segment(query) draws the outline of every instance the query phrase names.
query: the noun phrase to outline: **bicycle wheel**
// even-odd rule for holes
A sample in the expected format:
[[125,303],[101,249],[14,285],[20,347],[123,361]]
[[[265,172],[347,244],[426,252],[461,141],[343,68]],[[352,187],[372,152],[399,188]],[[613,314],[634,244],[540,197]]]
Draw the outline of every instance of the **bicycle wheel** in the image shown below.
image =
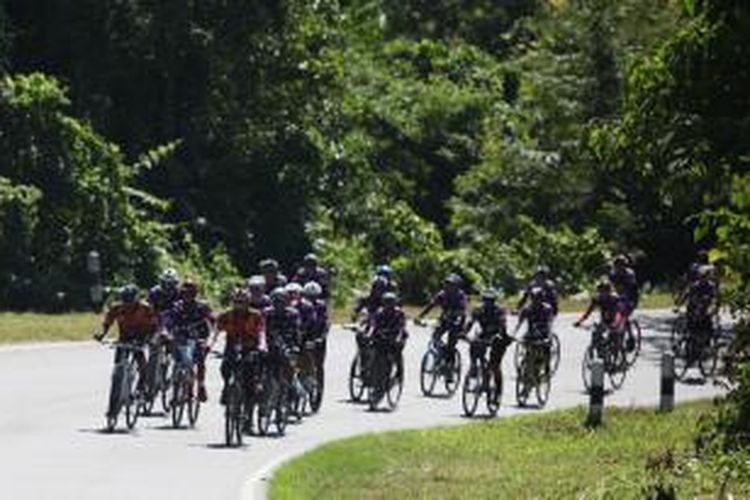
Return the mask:
[[545,406],[548,400],[551,387],[551,379],[548,375],[542,374],[537,374],[536,386],[535,389],[537,402],[539,407],[542,408]]
[[137,368],[134,361],[131,361],[131,363],[128,367],[128,376],[123,387],[124,392],[126,424],[131,431],[135,426],[139,417],[141,405],[139,401],[140,397],[136,389]]
[[120,366],[116,366],[112,375],[106,417],[106,424],[108,432],[113,432],[116,427],[121,406],[122,396],[121,398],[122,375],[122,370]]
[[524,407],[526,406],[531,388],[528,382],[528,367],[525,358],[522,362],[516,376],[516,399],[519,406]]
[[486,394],[486,405],[489,415],[492,417],[496,416],[500,406],[503,389],[503,381],[502,372],[497,373],[498,378],[496,381],[495,378],[492,374],[488,374],[488,380]]
[[689,338],[683,337],[677,341],[677,343],[673,349],[674,361],[674,372],[675,378],[679,381],[684,381],[690,366],[690,347]]
[[458,388],[461,377],[461,356],[459,351],[455,348],[453,355],[453,362],[450,368],[446,368],[446,375],[448,374],[448,370],[450,370],[450,381],[448,376],[445,377],[444,382],[446,391],[449,396],[453,396]]
[[432,396],[438,375],[436,370],[438,362],[436,352],[429,347],[422,358],[420,370],[420,386],[424,396]]
[[233,381],[227,390],[227,396],[225,410],[225,441],[227,447],[242,446],[242,397],[240,387]]
[[624,383],[626,376],[628,365],[629,367],[624,351],[620,348],[615,348],[609,352],[605,361],[605,370],[607,373],[611,385],[614,390],[619,390]]
[[175,380],[173,384],[173,398],[171,404],[171,411],[172,423],[174,428],[180,428],[181,426],[184,414],[186,401],[187,397],[184,393],[184,388],[185,384],[182,380],[182,374],[179,373],[175,376]]
[[641,330],[639,324],[634,320],[630,320],[628,323],[628,327],[625,336],[625,361],[628,366],[633,366],[638,358],[641,348]]
[[687,321],[685,315],[679,315],[672,324],[670,340],[670,344],[673,351],[678,347],[679,341],[686,337],[687,327]]
[[386,398],[391,411],[395,410],[401,398],[403,387],[403,376],[399,372],[397,363],[392,362],[388,382],[388,388],[386,392]]
[[260,395],[256,410],[256,423],[258,434],[264,436],[268,434],[271,422],[271,417],[273,412],[271,395],[273,390],[272,383],[269,376],[263,385],[263,391]]
[[274,422],[276,426],[278,436],[283,436],[288,422],[288,406],[289,402],[287,401],[288,387],[283,384],[277,387],[277,391],[274,407]]
[[172,385],[171,372],[172,366],[171,357],[167,356],[164,360],[160,369],[160,376],[159,384],[161,395],[161,405],[165,414],[169,413],[171,409],[169,398],[169,390]]
[[483,375],[482,371],[478,365],[473,364],[468,371],[463,383],[462,392],[462,404],[465,416],[471,417],[475,414],[478,404],[482,387],[481,380]]
[[559,337],[554,333],[550,333],[550,377],[554,376],[559,368],[561,352],[561,347]]
[[189,426],[192,428],[196,425],[200,414],[201,402],[194,390],[194,383],[189,385],[190,389],[189,389],[187,405]]
[[349,376],[349,391],[351,400],[355,402],[361,402],[365,388],[362,377],[362,363],[360,354],[358,352],[352,361]]
[[718,349],[715,343],[710,339],[706,341],[698,362],[700,372],[704,378],[710,378],[715,374],[718,362]]
[[526,343],[522,340],[517,342],[515,347],[514,354],[514,366],[517,372],[520,370],[522,362],[526,354]]
[[595,357],[595,351],[594,346],[590,344],[586,349],[582,360],[581,367],[582,378],[584,386],[585,392],[589,393],[591,389],[592,383],[592,368]]
[[139,417],[140,411],[140,405],[134,400],[129,400],[125,405],[125,410],[126,424],[129,430],[132,430],[135,426]]

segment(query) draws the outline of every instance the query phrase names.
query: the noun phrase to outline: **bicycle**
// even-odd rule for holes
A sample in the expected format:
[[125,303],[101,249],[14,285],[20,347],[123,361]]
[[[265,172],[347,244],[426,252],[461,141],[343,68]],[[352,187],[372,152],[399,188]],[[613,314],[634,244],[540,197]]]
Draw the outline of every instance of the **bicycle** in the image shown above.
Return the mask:
[[[320,373],[320,369],[317,363],[317,354],[323,339],[316,339],[304,341],[303,350],[300,359],[300,377],[302,385],[306,393],[305,403],[309,408],[309,414],[314,414],[318,412],[322,403],[323,391],[322,377]],[[304,406],[302,411],[305,412]]]
[[[554,377],[559,367],[561,354],[561,346],[559,338],[554,332],[550,332],[549,336],[550,346],[550,377]],[[520,343],[517,343],[514,355],[514,365],[517,372],[520,367],[522,351]],[[533,333],[531,337],[539,337],[539,333]]]
[[403,386],[403,375],[399,368],[403,362],[402,355],[393,347],[393,342],[382,336],[378,335],[370,338],[369,352],[368,387],[368,401],[370,410],[374,412],[385,395],[389,410],[395,410],[402,394]]
[[263,363],[262,376],[262,391],[258,399],[256,416],[258,433],[262,436],[268,435],[272,421],[276,426],[276,436],[284,436],[288,418],[288,404],[287,397],[289,390],[289,386],[283,373],[281,363],[277,356],[271,356],[269,363]]
[[[627,318],[625,325],[625,337],[626,343],[625,356],[628,366],[632,367],[635,363],[641,351],[642,337],[641,329],[639,324],[635,319]],[[630,339],[632,339],[632,346],[630,343]]]
[[172,358],[169,354],[169,350],[166,338],[162,336],[158,336],[148,344],[148,359],[145,372],[145,386],[143,403],[141,410],[144,415],[151,415],[158,397],[161,401],[161,405],[164,412],[168,413],[170,409],[168,399],[169,389],[171,386],[171,380]]
[[489,367],[488,355],[494,339],[476,339],[470,342],[470,366],[464,379],[462,391],[462,402],[464,413],[467,417],[472,417],[476,412],[480,399],[484,394],[486,407],[490,417],[494,417],[499,410],[503,389],[503,380],[502,371],[499,366],[496,374]]
[[111,383],[108,400],[108,409],[106,415],[106,428],[108,432],[113,432],[116,428],[119,415],[124,406],[126,425],[130,431],[135,427],[140,413],[139,395],[137,387],[138,368],[135,353],[144,353],[144,348],[138,344],[123,342],[110,342],[102,341],[102,344],[118,351],[126,353],[114,365],[111,378]]
[[363,366],[363,353],[366,347],[366,339],[364,331],[360,325],[355,324],[351,325],[344,325],[344,328],[355,333],[355,338],[357,349],[350,365],[348,386],[351,401],[355,402],[361,402],[363,398],[366,387],[364,381],[366,377]]
[[691,332],[691,323],[684,315],[682,320],[675,323],[678,328],[683,328],[683,330],[675,332],[675,338],[672,348],[675,364],[674,363],[675,377],[680,381],[685,381],[688,369],[697,365],[701,374],[705,378],[711,378],[715,373],[718,362],[718,348],[713,318],[710,329],[696,329]]
[[624,383],[629,366],[625,355],[624,332],[615,332],[600,323],[591,328],[592,338],[586,349],[582,362],[582,375],[585,391],[589,394],[592,384],[592,368],[595,360],[600,359],[603,364],[604,372],[607,376],[613,389],[618,390]]
[[[443,382],[448,398],[454,395],[460,383],[461,373],[461,358],[459,350],[454,347],[452,353],[448,352],[448,346],[441,337],[437,337],[433,334],[428,344],[427,349],[422,358],[420,368],[420,385],[423,395],[429,397],[434,395],[435,387],[439,378],[443,378]],[[460,331],[463,324],[463,318],[459,316],[447,318],[449,336]],[[421,321],[416,324],[425,326]]]
[[196,396],[197,378],[194,367],[196,349],[203,347],[196,340],[188,338],[177,341],[174,348],[176,358],[172,382],[172,400],[170,405],[173,428],[180,428],[184,417],[185,410],[187,409],[189,426],[194,427],[197,422],[201,405],[200,400]]
[[528,336],[518,342],[516,356],[520,359],[516,373],[516,399],[519,406],[523,407],[527,405],[529,395],[534,389],[539,407],[544,407],[548,399],[551,386],[551,379],[552,375],[550,361],[551,339]]

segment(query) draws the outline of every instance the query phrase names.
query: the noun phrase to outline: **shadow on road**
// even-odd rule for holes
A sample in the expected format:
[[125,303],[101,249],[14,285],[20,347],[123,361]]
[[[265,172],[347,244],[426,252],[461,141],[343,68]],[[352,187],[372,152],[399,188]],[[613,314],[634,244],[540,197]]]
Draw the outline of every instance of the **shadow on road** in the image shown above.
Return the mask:
[[80,428],[76,431],[82,433],[105,435],[129,435],[136,436],[137,432],[134,430],[129,430],[125,428],[118,428],[111,431],[105,428]]

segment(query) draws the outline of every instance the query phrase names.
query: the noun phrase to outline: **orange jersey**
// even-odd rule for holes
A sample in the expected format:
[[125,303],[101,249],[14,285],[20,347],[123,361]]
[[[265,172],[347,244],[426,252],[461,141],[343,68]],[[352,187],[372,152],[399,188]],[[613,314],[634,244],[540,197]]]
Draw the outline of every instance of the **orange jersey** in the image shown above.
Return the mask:
[[104,324],[105,329],[109,329],[113,323],[117,323],[119,331],[121,337],[125,335],[131,335],[146,336],[154,332],[158,324],[158,317],[154,310],[148,305],[142,302],[138,302],[132,305],[118,304],[109,309],[105,317]]
[[223,313],[218,317],[217,324],[219,330],[226,332],[227,338],[227,345],[234,345],[241,342],[242,347],[246,349],[256,349],[265,344],[264,331],[264,323],[262,314],[258,311],[254,309],[244,310],[231,310]]

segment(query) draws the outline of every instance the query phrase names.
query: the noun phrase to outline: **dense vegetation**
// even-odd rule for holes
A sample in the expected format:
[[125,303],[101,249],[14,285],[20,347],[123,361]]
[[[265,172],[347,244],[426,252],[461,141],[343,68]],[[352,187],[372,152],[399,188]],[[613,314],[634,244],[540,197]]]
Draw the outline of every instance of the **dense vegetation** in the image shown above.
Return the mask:
[[[693,243],[700,213],[730,206],[732,178],[748,165],[748,102],[747,6],[734,1],[544,0],[520,2],[424,0],[217,1],[3,0],[0,4],[0,230],[0,299],[5,307],[45,306],[54,300],[77,306],[85,300],[84,254],[93,246],[103,252],[108,283],[132,278],[147,284],[158,268],[171,263],[199,276],[216,293],[235,277],[252,271],[258,258],[274,255],[290,267],[311,247],[337,270],[337,298],[343,299],[361,285],[373,263],[392,260],[409,300],[419,300],[448,269],[457,269],[475,283],[494,282],[513,292],[539,262],[550,265],[567,291],[577,291],[601,273],[612,251],[630,251],[645,279],[661,285],[679,275],[698,247],[714,243],[713,225]],[[711,7],[726,11],[729,21],[711,14]]]

